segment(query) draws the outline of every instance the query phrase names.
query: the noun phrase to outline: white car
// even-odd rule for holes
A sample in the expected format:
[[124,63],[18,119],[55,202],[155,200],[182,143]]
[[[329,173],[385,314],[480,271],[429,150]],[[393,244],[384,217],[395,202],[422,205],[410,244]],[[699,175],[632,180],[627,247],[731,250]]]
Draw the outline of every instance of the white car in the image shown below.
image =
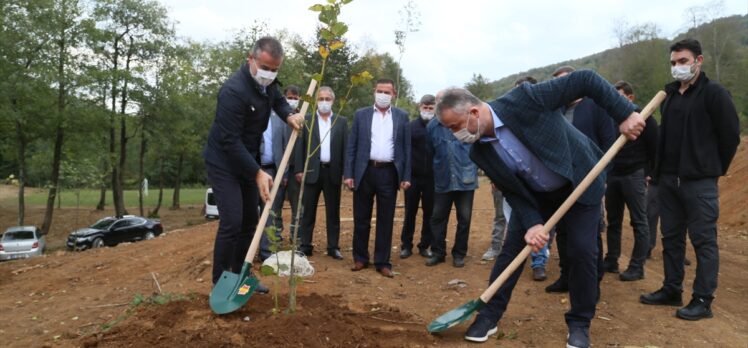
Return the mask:
[[0,260],[9,260],[33,257],[42,255],[46,246],[46,240],[40,229],[34,226],[18,226],[8,228],[3,234],[0,240]]
[[213,192],[212,188],[208,188],[206,192],[205,201],[205,215],[206,219],[219,219],[219,213],[216,201]]

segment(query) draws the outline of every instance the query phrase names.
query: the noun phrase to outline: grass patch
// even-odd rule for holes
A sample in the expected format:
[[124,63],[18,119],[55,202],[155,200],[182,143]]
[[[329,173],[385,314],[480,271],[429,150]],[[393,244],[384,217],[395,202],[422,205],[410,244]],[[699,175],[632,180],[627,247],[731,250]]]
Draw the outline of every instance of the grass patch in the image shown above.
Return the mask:
[[[204,203],[206,188],[182,188],[180,191],[180,205],[201,205]],[[98,204],[100,196],[100,190],[96,189],[84,189],[80,191],[80,206],[93,208]],[[39,205],[46,205],[48,194],[48,190],[42,190],[32,193],[25,194],[25,203],[30,206]],[[62,207],[75,208],[77,205],[76,191],[63,189],[61,193],[61,203]],[[124,194],[125,207],[138,206],[138,190],[126,190]],[[155,206],[158,199],[158,189],[150,189],[148,196],[144,197],[144,206]],[[173,189],[164,189],[162,206],[167,207],[172,204]],[[2,202],[7,205],[17,204],[17,197],[9,197]],[[109,189],[106,194],[107,207],[112,205],[112,193]]]

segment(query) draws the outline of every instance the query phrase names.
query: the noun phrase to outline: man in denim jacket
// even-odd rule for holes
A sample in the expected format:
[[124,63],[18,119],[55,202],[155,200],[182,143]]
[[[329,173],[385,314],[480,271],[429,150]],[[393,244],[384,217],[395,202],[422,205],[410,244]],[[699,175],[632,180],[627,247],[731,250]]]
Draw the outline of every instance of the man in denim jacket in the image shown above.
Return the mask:
[[427,135],[428,146],[433,154],[434,184],[435,188],[434,203],[431,221],[431,229],[433,234],[432,247],[433,256],[426,261],[426,266],[434,266],[445,261],[447,227],[452,205],[454,204],[458,222],[452,250],[453,267],[464,267],[464,258],[467,252],[474,192],[478,187],[477,174],[477,167],[469,158],[470,144],[462,143],[455,138],[450,130],[444,127],[436,120],[432,120],[427,127]]

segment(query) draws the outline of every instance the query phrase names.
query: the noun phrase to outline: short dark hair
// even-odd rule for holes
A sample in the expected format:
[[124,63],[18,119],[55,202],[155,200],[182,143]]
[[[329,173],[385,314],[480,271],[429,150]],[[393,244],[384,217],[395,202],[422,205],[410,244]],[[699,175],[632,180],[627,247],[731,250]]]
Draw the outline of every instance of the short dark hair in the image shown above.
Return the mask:
[[515,87],[518,86],[524,82],[528,82],[531,84],[536,84],[537,82],[537,80],[531,76],[525,76],[516,80],[514,84]]
[[284,95],[288,95],[288,93],[290,93],[296,95],[300,95],[300,88],[294,85],[290,85],[286,87],[285,88],[283,92]]
[[251,53],[254,58],[258,58],[261,52],[267,52],[271,57],[275,59],[279,59],[283,58],[284,52],[282,45],[278,40],[273,37],[266,36],[257,40],[254,44],[252,48]]
[[388,84],[392,85],[394,91],[397,92],[397,88],[395,83],[394,80],[387,78],[380,78],[375,81],[375,86],[381,84]]
[[691,51],[694,55],[694,57],[702,55],[702,50],[700,42],[697,39],[688,38],[676,42],[670,46],[670,53],[675,52],[679,52],[683,50],[687,50]]
[[552,74],[552,76],[555,77],[560,74],[565,73],[570,73],[576,70],[575,69],[575,68],[571,66],[567,65],[557,68]]
[[614,86],[616,90],[622,90],[625,95],[630,96],[634,94],[633,88],[631,84],[626,81],[622,80],[615,83]]
[[425,94],[420,100],[419,105],[434,105],[436,102],[436,97],[430,94]]

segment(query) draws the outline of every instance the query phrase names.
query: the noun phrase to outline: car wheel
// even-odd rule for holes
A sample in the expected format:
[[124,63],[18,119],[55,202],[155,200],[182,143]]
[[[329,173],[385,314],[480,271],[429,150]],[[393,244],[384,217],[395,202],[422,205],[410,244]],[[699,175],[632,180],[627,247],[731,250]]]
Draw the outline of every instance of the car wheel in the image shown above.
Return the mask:
[[92,248],[99,248],[104,247],[104,243],[102,238],[101,237],[97,237],[97,238],[93,240],[92,244]]
[[155,236],[154,232],[150,231],[147,231],[144,238],[146,240],[150,240],[155,238]]

